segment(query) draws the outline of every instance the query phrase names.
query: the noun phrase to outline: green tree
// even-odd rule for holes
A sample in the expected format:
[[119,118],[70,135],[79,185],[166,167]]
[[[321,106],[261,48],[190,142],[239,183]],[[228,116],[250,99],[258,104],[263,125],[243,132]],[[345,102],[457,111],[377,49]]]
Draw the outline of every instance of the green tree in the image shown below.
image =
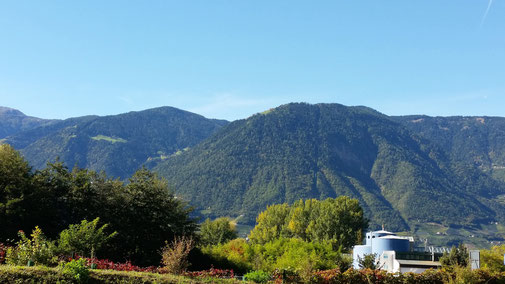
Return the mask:
[[223,244],[205,247],[202,249],[204,253],[211,256],[210,260],[214,266],[227,265],[239,271],[249,271],[252,269],[259,269],[272,272],[276,269],[302,271],[331,269],[338,267],[343,271],[347,270],[351,266],[352,260],[346,257],[338,251],[334,250],[330,241],[316,242],[308,242],[304,241],[299,238],[279,238],[264,244],[256,244],[248,242],[244,239],[235,239]]
[[481,250],[480,253],[481,267],[484,268],[488,269],[494,272],[504,272],[505,270],[505,265],[503,264],[505,252],[505,245],[501,245],[497,246],[493,246],[488,250]]
[[[184,201],[174,196],[166,181],[158,178],[155,174],[145,169],[138,170],[127,183],[109,178],[104,174],[75,167],[71,172],[62,162],[49,163],[46,168],[31,174],[31,169],[18,152],[7,145],[0,145],[0,242],[7,238],[14,239],[18,230],[29,230],[37,225],[43,227],[49,239],[58,238],[61,231],[67,229],[72,224],[79,224],[83,220],[93,220],[98,216],[103,223],[110,224],[110,228],[119,233],[106,247],[102,247],[102,255],[113,260],[129,259],[140,265],[157,265],[160,260],[159,250],[166,241],[171,241],[177,236],[193,236],[197,227],[195,220],[188,216],[192,210]],[[80,252],[89,253],[89,248],[77,248]],[[94,222],[88,222],[90,226]]]
[[349,249],[355,244],[361,241],[362,232],[367,228],[367,221],[364,217],[363,211],[359,204],[358,200],[343,196],[341,196],[334,199],[330,198],[322,201],[312,201],[318,206],[313,206],[312,213],[310,217],[310,221],[306,229],[307,236],[307,240],[316,241],[331,240],[335,241],[335,246]]
[[257,225],[253,229],[250,233],[249,239],[254,242],[263,244],[269,241],[276,239],[280,237],[290,237],[291,233],[287,227],[288,218],[291,211],[291,207],[287,204],[277,204],[266,207],[268,208],[259,214],[256,220]]
[[43,227],[48,237],[53,238],[57,238],[59,233],[73,223],[78,222],[84,218],[80,218],[74,222],[75,215],[71,212],[73,207],[71,193],[71,189],[73,184],[72,175],[64,164],[58,161],[52,163],[48,163],[47,167],[41,170],[36,171],[33,177],[34,195],[27,201],[33,206],[31,212],[33,218],[33,222]]
[[8,144],[2,144],[0,147],[0,233],[0,240],[4,240],[10,238],[14,238],[18,229],[27,229],[34,227],[26,223],[29,218],[28,207],[26,203],[26,198],[31,192],[31,168],[21,155]]
[[171,242],[176,236],[193,236],[197,227],[195,220],[189,217],[189,213],[193,210],[183,200],[176,198],[168,186],[166,180],[159,179],[155,173],[143,168],[138,171],[129,179],[129,183],[125,186],[124,191],[125,197],[124,204],[119,208],[122,216],[118,216],[118,221],[113,228],[119,232],[116,244],[120,247],[125,247],[125,251],[129,251],[127,256],[131,259],[135,259],[138,264],[145,265],[159,263],[160,259],[159,250],[167,241]]
[[442,257],[441,256],[440,261],[443,267],[452,267],[457,266],[464,267],[468,266],[469,262],[469,254],[467,249],[462,243],[457,246],[458,247],[453,246],[451,249],[450,253],[444,253]]
[[229,241],[238,237],[237,230],[236,232],[235,224],[231,222],[229,218],[223,217],[212,221],[210,219],[206,219],[200,226],[200,243],[202,246],[215,245],[225,243]]
[[89,256],[94,257],[96,252],[100,250],[103,245],[117,234],[117,231],[110,234],[105,232],[109,224],[105,224],[100,227],[97,227],[99,222],[99,216],[92,221],[90,223],[86,220],[82,220],[80,224],[74,224],[69,226],[69,228],[61,232],[58,244],[59,249],[64,253],[69,254],[77,253],[82,256]]
[[292,206],[284,204],[270,206],[263,212],[259,214],[255,228],[251,231],[250,238],[253,242],[263,244],[281,237],[297,237],[309,242],[312,241],[332,241],[336,249],[341,247],[345,250],[349,249],[355,244],[361,241],[362,232],[367,228],[368,221],[364,217],[363,211],[357,200],[345,196],[341,196],[337,198],[331,198],[321,201],[314,199],[296,201]]
[[366,254],[362,257],[358,257],[358,265],[360,269],[369,269],[374,270],[379,269],[379,267],[377,259],[377,254],[373,253],[371,254]]

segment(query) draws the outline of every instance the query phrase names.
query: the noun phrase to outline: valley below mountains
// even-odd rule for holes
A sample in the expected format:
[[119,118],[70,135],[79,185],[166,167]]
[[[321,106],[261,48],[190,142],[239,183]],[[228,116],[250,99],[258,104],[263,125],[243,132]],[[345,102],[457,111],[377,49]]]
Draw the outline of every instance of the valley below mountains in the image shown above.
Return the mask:
[[257,215],[269,205],[311,198],[320,199],[345,195],[359,200],[373,230],[383,225],[390,231],[411,233],[436,245],[451,245],[463,240],[481,246],[503,241],[505,218],[505,117],[462,117],[388,116],[366,107],[350,107],[337,104],[319,104],[291,103],[233,122],[206,118],[202,116],[170,107],[165,107],[104,117],[90,116],[58,120],[44,120],[28,117],[17,110],[0,108],[0,141],[11,145],[23,155],[36,170],[57,158],[70,168],[74,166],[105,172],[110,176],[126,179],[141,166],[148,167],[166,179],[177,195],[188,201],[198,216],[214,218],[222,216],[234,217],[239,224],[253,225]]

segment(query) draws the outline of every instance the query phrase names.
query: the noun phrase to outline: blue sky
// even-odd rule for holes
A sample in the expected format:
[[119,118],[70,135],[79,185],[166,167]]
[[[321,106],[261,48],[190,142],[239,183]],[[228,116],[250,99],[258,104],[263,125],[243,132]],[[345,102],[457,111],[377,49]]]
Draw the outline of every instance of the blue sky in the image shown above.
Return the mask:
[[244,0],[116,1],[111,0],[61,1],[0,1],[0,105],[16,108],[29,115],[46,118],[64,118],[90,114],[107,115],[162,106],[173,106],[214,118],[237,119],[289,102],[334,103],[369,106],[389,115],[414,114],[441,115],[478,115],[505,116],[505,0],[455,0],[379,1],[375,0],[317,1],[248,1]]

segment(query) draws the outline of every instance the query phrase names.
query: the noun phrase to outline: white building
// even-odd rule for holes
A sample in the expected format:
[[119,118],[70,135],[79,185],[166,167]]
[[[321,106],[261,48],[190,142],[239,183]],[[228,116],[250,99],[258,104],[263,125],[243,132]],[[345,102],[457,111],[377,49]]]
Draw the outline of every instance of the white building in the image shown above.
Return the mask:
[[443,254],[432,252],[414,252],[414,241],[413,237],[406,237],[398,236],[394,233],[383,230],[366,233],[365,244],[354,246],[353,251],[353,267],[359,270],[359,259],[369,254],[375,254],[377,263],[379,268],[393,273],[398,272],[411,272],[420,273],[428,269],[442,267],[438,259]]

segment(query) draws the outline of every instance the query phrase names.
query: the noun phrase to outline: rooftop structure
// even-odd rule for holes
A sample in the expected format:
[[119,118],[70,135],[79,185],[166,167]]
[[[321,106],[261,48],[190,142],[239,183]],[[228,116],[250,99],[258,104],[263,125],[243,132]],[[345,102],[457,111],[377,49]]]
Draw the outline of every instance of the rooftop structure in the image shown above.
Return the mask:
[[427,269],[440,267],[439,257],[443,254],[433,252],[414,252],[414,238],[399,236],[394,233],[383,230],[366,233],[365,244],[353,246],[353,267],[359,270],[359,259],[370,254],[375,254],[378,267],[389,272],[414,272],[419,273]]

